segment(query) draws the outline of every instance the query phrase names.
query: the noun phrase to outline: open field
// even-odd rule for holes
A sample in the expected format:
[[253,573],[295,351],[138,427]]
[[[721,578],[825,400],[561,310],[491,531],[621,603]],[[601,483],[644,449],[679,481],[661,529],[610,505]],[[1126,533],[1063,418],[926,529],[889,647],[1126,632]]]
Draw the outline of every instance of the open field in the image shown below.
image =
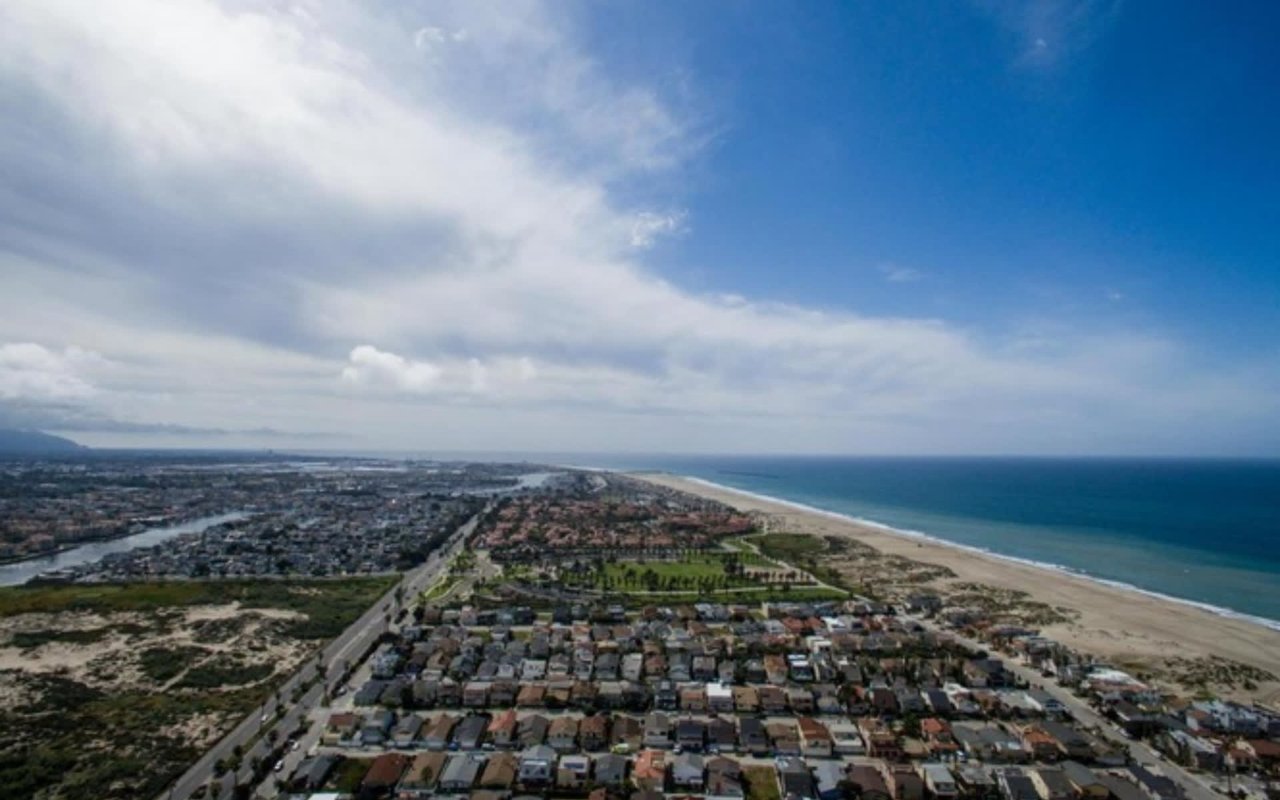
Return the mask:
[[130,798],[155,795],[248,711],[273,693],[273,688],[384,593],[395,580],[394,576],[333,581],[183,582],[115,585],[18,587],[0,590],[0,738],[0,797]]
[[1077,576],[1018,563],[932,541],[921,540],[831,516],[801,511],[785,505],[669,475],[649,474],[637,477],[767,516],[771,529],[811,535],[828,543],[820,563],[841,574],[849,588],[891,601],[922,589],[959,601],[996,609],[1041,628],[1045,635],[1076,649],[1131,668],[1159,684],[1194,692],[1203,687],[1228,697],[1280,705],[1280,632],[1246,620],[1220,616],[1199,608],[1100,583]]

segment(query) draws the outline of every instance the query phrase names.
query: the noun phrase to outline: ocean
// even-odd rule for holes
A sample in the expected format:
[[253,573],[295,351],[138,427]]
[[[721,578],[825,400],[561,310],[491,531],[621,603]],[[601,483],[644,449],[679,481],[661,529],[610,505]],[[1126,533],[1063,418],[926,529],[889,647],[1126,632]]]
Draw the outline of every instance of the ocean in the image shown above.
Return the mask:
[[1280,630],[1280,461],[1139,459],[732,457],[559,455],[552,463],[612,469],[663,471],[887,526],[911,535],[921,535],[1207,607],[1220,613],[1249,617]]

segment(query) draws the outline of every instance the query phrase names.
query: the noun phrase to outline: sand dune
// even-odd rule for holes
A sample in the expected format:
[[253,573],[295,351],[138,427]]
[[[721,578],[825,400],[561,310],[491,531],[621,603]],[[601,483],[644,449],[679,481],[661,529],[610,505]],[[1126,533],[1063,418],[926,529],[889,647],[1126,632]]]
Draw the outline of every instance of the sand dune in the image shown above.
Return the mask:
[[[1169,601],[1044,568],[1032,566],[887,531],[822,514],[806,512],[745,494],[670,475],[645,473],[634,477],[723,502],[739,509],[770,514],[787,531],[827,536],[850,537],[883,553],[946,566],[957,576],[932,584],[940,588],[954,582],[974,582],[1030,593],[1034,598],[1052,606],[1065,606],[1080,613],[1075,621],[1047,626],[1042,633],[1074,648],[1136,668],[1140,666],[1170,677],[1173,671],[1169,658],[1203,659],[1215,656],[1280,675],[1280,632],[1246,620],[1226,617],[1182,603]],[[1252,690],[1239,687],[1224,694],[1280,706],[1280,681],[1267,680]]]

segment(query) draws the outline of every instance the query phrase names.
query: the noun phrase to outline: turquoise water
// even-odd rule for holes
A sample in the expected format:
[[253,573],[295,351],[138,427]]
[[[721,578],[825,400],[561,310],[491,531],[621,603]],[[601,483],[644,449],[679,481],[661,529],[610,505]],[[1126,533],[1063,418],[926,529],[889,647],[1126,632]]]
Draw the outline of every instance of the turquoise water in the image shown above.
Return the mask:
[[1280,461],[1090,459],[702,457],[560,455],[557,462],[604,468],[662,470],[861,519],[999,554],[1127,585],[1151,592],[1271,621],[1280,621]]

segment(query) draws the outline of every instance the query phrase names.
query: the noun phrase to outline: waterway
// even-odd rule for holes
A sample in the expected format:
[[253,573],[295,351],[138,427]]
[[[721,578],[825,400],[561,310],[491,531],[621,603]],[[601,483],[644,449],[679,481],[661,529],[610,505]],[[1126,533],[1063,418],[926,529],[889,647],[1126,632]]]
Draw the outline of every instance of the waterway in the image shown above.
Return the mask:
[[22,584],[39,574],[50,570],[67,568],[96,562],[108,554],[125,552],[138,548],[153,546],[182,534],[197,533],[214,526],[247,518],[248,514],[242,511],[198,518],[177,525],[147,529],[141,532],[116,539],[89,542],[57,553],[8,564],[0,565],[0,586],[10,586]]

